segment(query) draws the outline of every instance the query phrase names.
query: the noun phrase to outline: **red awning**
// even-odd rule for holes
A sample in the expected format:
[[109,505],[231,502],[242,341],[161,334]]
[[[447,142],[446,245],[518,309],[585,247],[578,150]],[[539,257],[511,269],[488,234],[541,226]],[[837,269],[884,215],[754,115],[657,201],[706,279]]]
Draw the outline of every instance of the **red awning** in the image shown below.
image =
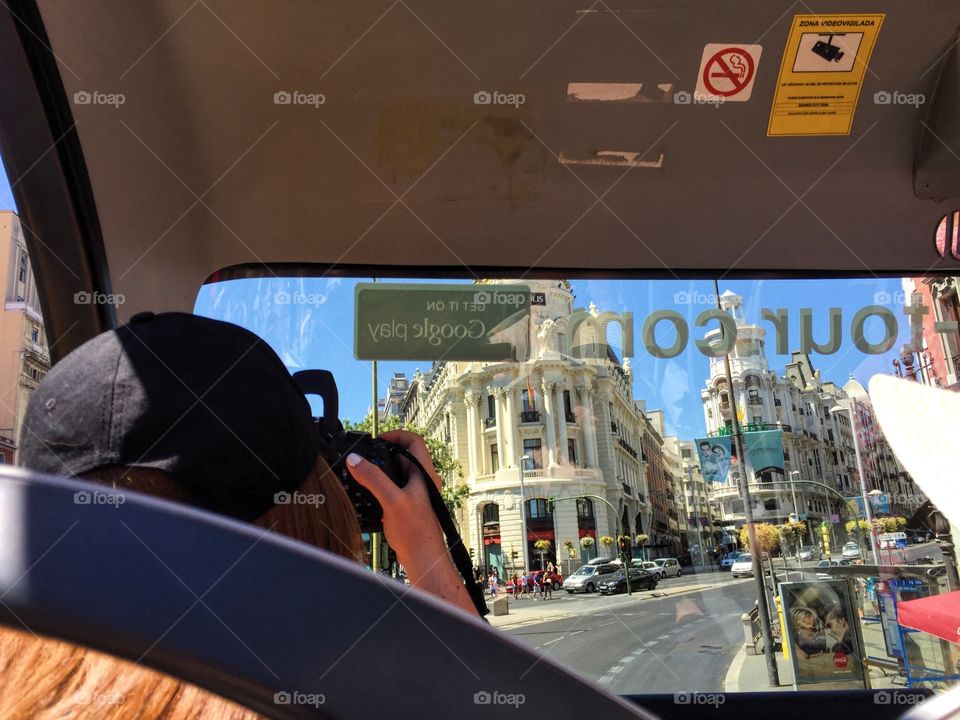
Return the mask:
[[953,643],[960,643],[960,590],[944,594],[902,602],[898,604],[898,621],[900,625],[922,631]]

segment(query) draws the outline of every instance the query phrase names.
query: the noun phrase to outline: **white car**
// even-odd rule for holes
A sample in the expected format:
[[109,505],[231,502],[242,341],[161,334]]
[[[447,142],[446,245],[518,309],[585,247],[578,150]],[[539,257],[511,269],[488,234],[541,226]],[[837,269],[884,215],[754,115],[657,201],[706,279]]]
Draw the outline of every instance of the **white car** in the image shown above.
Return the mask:
[[842,549],[842,558],[847,559],[859,559],[861,556],[861,551],[859,545],[854,542],[847,542]]
[[654,561],[657,565],[661,567],[663,573],[663,577],[671,576],[676,577],[681,577],[682,571],[680,564],[676,558],[662,558]]
[[750,553],[742,553],[736,560],[731,567],[731,576],[735,578],[753,576],[752,557]]
[[631,561],[631,566],[637,568],[644,570],[656,576],[658,580],[665,578],[665,569],[653,561],[636,560]]

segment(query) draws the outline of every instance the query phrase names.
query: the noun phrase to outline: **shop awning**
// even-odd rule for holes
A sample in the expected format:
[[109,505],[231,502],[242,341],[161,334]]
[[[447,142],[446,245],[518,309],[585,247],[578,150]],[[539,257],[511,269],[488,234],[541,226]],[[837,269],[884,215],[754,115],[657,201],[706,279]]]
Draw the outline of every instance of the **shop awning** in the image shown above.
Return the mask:
[[960,590],[949,593],[898,603],[898,621],[900,625],[922,631],[953,643],[960,643]]

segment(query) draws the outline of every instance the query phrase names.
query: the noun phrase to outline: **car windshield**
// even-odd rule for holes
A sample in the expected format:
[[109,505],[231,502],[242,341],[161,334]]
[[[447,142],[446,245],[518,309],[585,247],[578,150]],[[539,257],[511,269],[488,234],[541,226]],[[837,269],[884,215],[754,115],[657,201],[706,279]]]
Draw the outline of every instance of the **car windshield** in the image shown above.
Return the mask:
[[[718,690],[741,645],[729,622],[755,607],[756,578],[730,577],[730,567],[753,571],[744,524],[740,447],[732,435],[733,417],[740,417],[751,480],[752,514],[762,534],[769,608],[785,583],[832,583],[800,571],[856,547],[862,515],[854,437],[869,408],[865,386],[870,375],[891,368],[891,342],[909,343],[909,325],[901,322],[903,300],[929,286],[904,280],[723,280],[718,298],[711,282],[568,279],[484,280],[369,279],[341,277],[228,279],[201,288],[195,312],[242,324],[267,339],[292,371],[316,367],[332,370],[340,389],[340,416],[349,427],[371,430],[371,381],[376,363],[378,429],[414,427],[437,441],[436,463],[450,490],[451,506],[477,567],[508,577],[523,568],[552,564],[572,580],[623,577],[618,566],[584,564],[623,553],[626,561],[661,573],[668,559],[681,556],[681,573],[658,579],[658,589],[696,587],[683,603],[668,594],[624,611],[644,620],[633,635],[603,631],[551,643],[568,629],[559,615],[527,617],[529,605],[517,605],[492,624],[597,681],[622,692],[674,691],[678,685],[672,672],[640,662],[616,676],[608,670],[651,641],[681,669],[689,649],[669,633],[684,611],[705,619],[696,641],[715,649],[717,668],[693,676],[696,690]],[[869,482],[887,491],[870,506],[880,518],[912,517],[924,500],[878,435],[859,449],[872,457]],[[601,608],[596,586],[554,591],[553,606],[578,616]],[[737,339],[731,392],[725,364],[708,350],[729,340],[717,318],[727,317]],[[865,626],[870,655],[887,656],[883,637]],[[474,321],[498,326],[495,337],[471,338],[467,330]],[[508,313],[494,301],[499,295],[523,300]],[[653,590],[631,587],[640,603]],[[830,330],[830,317],[843,317],[841,330]],[[838,602],[863,603],[862,597],[841,595]],[[520,542],[522,509],[528,541]],[[515,622],[536,622],[537,634]],[[814,335],[802,331],[809,317]]]

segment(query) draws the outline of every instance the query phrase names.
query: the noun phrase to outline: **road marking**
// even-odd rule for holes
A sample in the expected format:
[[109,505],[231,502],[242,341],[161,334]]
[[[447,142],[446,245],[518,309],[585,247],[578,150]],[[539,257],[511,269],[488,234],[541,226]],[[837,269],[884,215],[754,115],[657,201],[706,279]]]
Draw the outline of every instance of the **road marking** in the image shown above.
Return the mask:
[[607,684],[611,682],[612,678],[609,676],[604,676],[600,677],[597,682],[600,684]]
[[652,641],[644,643],[644,646],[648,648],[656,645],[657,643],[657,641]]
[[634,656],[638,656],[645,652],[645,648],[640,648],[632,652]]
[[616,621],[612,621],[614,622],[605,623],[597,625],[598,628],[616,624],[618,623]]
[[617,674],[621,672],[623,670],[623,666],[621,665],[615,665],[608,670],[609,673]]
[[669,634],[663,634],[665,635],[658,636],[657,639],[658,640],[662,640],[669,639]]
[[620,663],[626,663],[634,661],[636,659],[635,656],[631,655],[625,657],[621,659]]

